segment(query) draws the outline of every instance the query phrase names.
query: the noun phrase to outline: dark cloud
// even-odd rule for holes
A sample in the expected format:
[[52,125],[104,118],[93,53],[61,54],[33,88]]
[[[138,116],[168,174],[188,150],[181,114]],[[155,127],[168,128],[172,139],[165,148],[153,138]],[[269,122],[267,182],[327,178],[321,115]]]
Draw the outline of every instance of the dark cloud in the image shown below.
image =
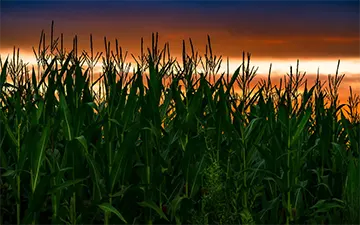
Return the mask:
[[214,51],[225,56],[238,57],[243,50],[248,51],[259,57],[277,57],[281,58],[301,56],[316,57],[354,57],[359,56],[359,1],[204,1],[48,1],[1,1],[0,49],[9,48],[15,45],[19,47],[30,49],[38,44],[39,36],[42,29],[50,33],[51,20],[55,20],[55,33],[58,37],[62,32],[70,45],[74,34],[79,35],[80,46],[87,47],[90,32],[94,35],[95,46],[103,51],[103,37],[107,36],[110,40],[119,39],[121,45],[131,51],[138,51],[141,37],[146,37],[146,42],[150,40],[151,32],[159,31],[161,40],[170,42],[175,53],[180,53],[182,39],[192,38],[194,42],[200,49],[204,49],[207,34],[211,35],[213,43]]

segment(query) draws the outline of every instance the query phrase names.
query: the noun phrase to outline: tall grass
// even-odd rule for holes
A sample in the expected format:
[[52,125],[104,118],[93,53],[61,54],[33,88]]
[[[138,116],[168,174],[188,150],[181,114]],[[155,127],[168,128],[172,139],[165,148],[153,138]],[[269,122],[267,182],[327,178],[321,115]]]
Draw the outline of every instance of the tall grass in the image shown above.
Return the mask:
[[[14,52],[14,58],[1,62],[0,88],[1,224],[44,224],[120,224],[124,223],[139,224],[180,224],[184,223],[199,224],[356,224],[360,220],[359,169],[360,130],[358,108],[360,100],[351,90],[347,104],[339,104],[338,89],[343,77],[337,73],[329,78],[325,87],[319,77],[314,85],[309,85],[304,74],[290,70],[277,86],[271,83],[271,67],[268,78],[253,85],[256,70],[250,67],[250,54],[243,54],[243,62],[233,74],[225,73],[217,75],[223,58],[213,55],[209,37],[205,57],[199,57],[190,39],[191,53],[187,53],[183,42],[182,64],[170,56],[169,44],[159,49],[157,33],[152,39],[152,46],[145,53],[142,40],[140,57],[131,56],[137,61],[136,69],[131,73],[124,53],[116,41],[115,51],[111,50],[110,42],[104,39],[105,53],[94,53],[90,36],[90,54],[84,52],[78,54],[76,36],[72,52],[64,51],[62,34],[59,47],[52,34],[49,47],[45,43],[45,35],[42,31],[38,52],[34,51],[38,61],[38,71],[30,71]],[[103,62],[103,74],[95,80],[93,69],[101,58]],[[197,72],[198,65],[203,65],[203,72]]]

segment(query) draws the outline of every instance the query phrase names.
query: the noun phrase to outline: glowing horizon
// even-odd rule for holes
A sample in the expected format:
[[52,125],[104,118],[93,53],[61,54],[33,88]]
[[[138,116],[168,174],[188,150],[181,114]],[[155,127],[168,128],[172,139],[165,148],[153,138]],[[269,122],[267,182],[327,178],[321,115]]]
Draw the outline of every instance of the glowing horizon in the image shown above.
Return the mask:
[[[271,70],[271,74],[284,75],[290,72],[290,66],[292,66],[294,74],[295,72],[298,59],[299,61],[299,72],[301,73],[306,72],[306,74],[316,74],[318,69],[319,69],[320,74],[335,74],[337,67],[338,60],[340,59],[339,74],[354,75],[360,74],[360,58],[342,58],[337,59],[317,58],[310,59],[294,58],[285,59],[277,58],[270,58],[251,56],[250,62],[250,66],[259,67],[256,74],[268,75],[270,64],[272,65]],[[25,63],[36,66],[36,59],[33,52],[23,53],[20,48],[20,59]],[[229,57],[229,72],[232,73],[242,64],[242,57],[234,58],[236,57]],[[219,73],[227,72],[227,65],[226,56],[222,56],[222,61]],[[13,52],[4,52],[0,51],[0,56],[3,61],[8,57],[12,60]],[[136,63],[131,56],[129,52],[126,62],[135,65]],[[101,72],[102,63],[101,58],[96,67],[96,72]],[[182,61],[182,56],[178,55],[170,55],[178,60]],[[214,51],[213,54],[217,55]],[[138,56],[135,53],[134,56]]]
[[[306,79],[313,81],[319,69],[321,79],[327,79],[327,75],[336,73],[337,62],[340,58],[339,74],[346,74],[341,88],[344,92],[350,84],[356,93],[360,93],[360,39],[359,2],[350,1],[310,2],[277,1],[269,2],[232,1],[227,2],[213,1],[185,1],[181,2],[169,1],[90,1],[86,4],[76,1],[72,2],[48,1],[39,2],[33,1],[14,1],[1,1],[0,53],[3,60],[7,55],[12,56],[13,46],[20,49],[20,58],[31,65],[36,65],[36,60],[31,47],[38,48],[41,30],[45,30],[47,46],[50,41],[51,24],[54,20],[54,40],[64,34],[64,46],[67,51],[72,48],[73,37],[77,35],[79,52],[90,50],[89,36],[92,33],[94,52],[104,52],[104,35],[111,44],[111,50],[115,48],[115,39],[119,40],[119,46],[123,47],[123,52],[129,52],[126,62],[134,64],[131,53],[138,57],[140,50],[140,39],[144,38],[144,50],[151,45],[151,33],[159,32],[159,49],[162,49],[165,43],[170,43],[170,54],[181,62],[182,41],[185,40],[187,54],[191,52],[189,38],[191,38],[195,51],[204,56],[208,34],[211,38],[212,53],[223,58],[219,73],[227,72],[227,57],[229,57],[229,73],[232,74],[242,62],[242,51],[252,53],[250,66],[258,67],[258,77],[267,76],[272,63],[271,74],[273,79],[277,79],[290,72],[290,65],[296,71],[297,58],[299,61],[299,72],[306,72]],[[101,72],[101,58],[94,72]]]

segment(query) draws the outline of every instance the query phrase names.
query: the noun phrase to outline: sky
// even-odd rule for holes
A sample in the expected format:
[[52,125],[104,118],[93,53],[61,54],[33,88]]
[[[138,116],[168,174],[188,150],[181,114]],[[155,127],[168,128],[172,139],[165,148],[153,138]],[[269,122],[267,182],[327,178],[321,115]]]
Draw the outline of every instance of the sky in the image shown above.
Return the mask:
[[210,35],[214,54],[230,57],[230,70],[235,70],[240,63],[243,51],[252,53],[252,65],[259,66],[258,75],[267,74],[271,62],[274,75],[283,75],[288,72],[290,65],[296,66],[296,60],[300,59],[300,69],[307,72],[309,78],[315,74],[320,66],[320,73],[326,75],[335,73],[338,59],[341,59],[340,72],[346,74],[345,85],[346,91],[350,83],[360,94],[360,74],[359,1],[336,1],[332,0],[314,1],[305,0],[301,1],[286,0],[270,1],[246,1],[242,0],[224,1],[192,1],[188,0],[178,1],[167,0],[159,1],[114,1],[87,0],[77,1],[53,1],[49,0],[35,1],[27,1],[1,0],[0,5],[0,53],[2,57],[11,52],[15,45],[25,60],[33,62],[34,58],[31,47],[37,48],[42,28],[47,34],[47,41],[50,33],[51,21],[54,20],[56,38],[63,32],[65,40],[65,45],[70,48],[74,35],[78,35],[79,49],[89,50],[89,34],[93,35],[95,50],[104,51],[104,36],[114,44],[116,38],[125,51],[138,55],[140,51],[140,38],[144,37],[145,45],[150,46],[151,32],[159,32],[160,46],[169,41],[172,55],[179,57],[181,53],[182,40],[192,39],[195,47],[200,53],[204,53],[208,35]]

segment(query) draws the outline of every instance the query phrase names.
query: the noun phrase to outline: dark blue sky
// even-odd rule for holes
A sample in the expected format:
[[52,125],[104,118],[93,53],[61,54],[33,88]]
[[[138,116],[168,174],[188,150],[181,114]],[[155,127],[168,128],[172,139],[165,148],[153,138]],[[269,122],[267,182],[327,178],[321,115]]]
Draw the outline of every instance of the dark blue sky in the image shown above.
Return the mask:
[[49,31],[51,20],[55,21],[56,36],[63,32],[69,43],[76,33],[86,46],[89,34],[93,34],[99,46],[102,45],[104,35],[111,39],[118,38],[124,46],[131,50],[136,50],[141,37],[150,37],[152,32],[160,32],[160,38],[175,44],[175,50],[179,50],[178,44],[183,39],[191,38],[202,47],[206,41],[206,35],[210,34],[221,54],[232,56],[239,53],[242,49],[251,51],[260,56],[272,55],[276,57],[284,57],[296,55],[307,55],[311,57],[353,57],[359,55],[359,1],[244,1],[96,1],[92,0],[74,1],[17,1],[1,0],[1,33],[0,50],[13,46],[26,47],[36,46],[42,29]]
[[16,8],[20,6],[32,7],[34,9],[39,7],[44,8],[52,8],[56,4],[58,5],[63,3],[70,4],[75,7],[84,7],[84,3],[89,7],[102,5],[107,7],[110,6],[120,7],[124,5],[134,5],[134,3],[146,6],[163,5],[180,7],[184,6],[185,8],[192,7],[226,7],[230,5],[237,7],[241,6],[246,7],[254,7],[256,8],[260,6],[267,7],[276,5],[277,6],[283,6],[288,7],[291,5],[297,7],[307,5],[317,5],[321,7],[327,6],[332,7],[332,6],[339,7],[350,10],[358,11],[359,1],[355,0],[329,0],[315,1],[305,0],[301,1],[297,0],[249,0],[235,0],[225,1],[205,0],[201,1],[195,0],[184,0],[180,1],[176,0],[115,0],[108,1],[98,0],[78,0],[74,1],[70,0],[42,0],[38,1],[28,0],[1,0],[2,6],[3,9]]

